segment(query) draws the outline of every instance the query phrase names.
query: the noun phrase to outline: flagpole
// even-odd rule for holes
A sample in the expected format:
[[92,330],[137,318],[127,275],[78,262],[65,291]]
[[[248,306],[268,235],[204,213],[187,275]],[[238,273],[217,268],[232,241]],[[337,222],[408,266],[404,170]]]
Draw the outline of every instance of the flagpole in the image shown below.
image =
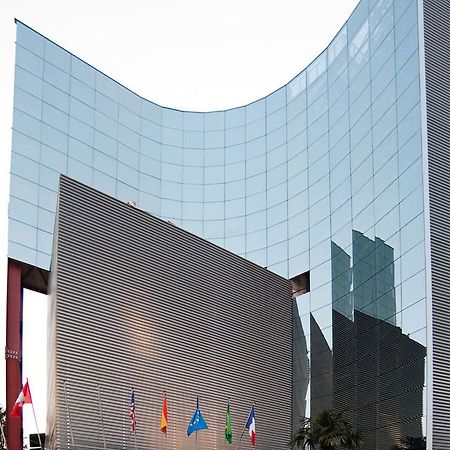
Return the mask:
[[244,427],[241,434],[237,445],[235,449],[236,450],[237,450],[240,444],[246,428],[245,429],[245,425]]
[[45,450],[44,449],[42,445],[41,439],[38,427],[36,416],[33,402],[31,402],[33,414],[36,426],[37,433],[38,437],[39,443],[41,450]]
[[103,446],[104,450],[106,450],[106,444],[104,426],[103,416],[101,400],[100,388],[99,384],[97,384],[98,390],[98,399],[99,409],[101,422],[103,441]]

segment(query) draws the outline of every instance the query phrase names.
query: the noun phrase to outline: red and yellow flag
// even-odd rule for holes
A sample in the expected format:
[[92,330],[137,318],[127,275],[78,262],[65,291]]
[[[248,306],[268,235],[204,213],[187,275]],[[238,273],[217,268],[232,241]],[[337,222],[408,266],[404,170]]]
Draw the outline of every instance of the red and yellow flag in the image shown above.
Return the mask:
[[166,392],[164,392],[164,396],[162,412],[161,416],[160,431],[164,433],[168,432],[167,431],[168,417],[168,409],[166,396]]

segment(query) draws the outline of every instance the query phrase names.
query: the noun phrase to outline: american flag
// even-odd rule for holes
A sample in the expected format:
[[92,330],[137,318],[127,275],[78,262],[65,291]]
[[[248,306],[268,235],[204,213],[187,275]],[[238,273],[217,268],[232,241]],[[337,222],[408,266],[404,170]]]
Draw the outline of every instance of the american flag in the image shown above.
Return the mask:
[[136,404],[135,403],[135,395],[134,390],[133,388],[131,393],[130,412],[130,431],[132,432],[136,432],[136,421],[135,408]]

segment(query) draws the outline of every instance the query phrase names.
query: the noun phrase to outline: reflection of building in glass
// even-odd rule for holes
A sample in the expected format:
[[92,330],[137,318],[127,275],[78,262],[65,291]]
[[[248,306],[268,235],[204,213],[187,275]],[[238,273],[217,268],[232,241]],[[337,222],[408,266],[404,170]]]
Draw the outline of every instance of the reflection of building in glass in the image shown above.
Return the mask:
[[422,436],[423,392],[425,384],[425,363],[426,347],[405,335],[400,327],[395,326],[394,257],[393,249],[382,242],[379,238],[371,239],[353,230],[352,258],[333,241],[331,266],[333,307],[332,320],[332,343],[328,343],[312,313],[310,317],[310,375],[303,370],[303,377],[298,376],[299,387],[311,380],[311,415],[332,407],[339,411],[345,411],[356,427],[364,433],[364,449],[392,448],[403,436]]
[[[400,422],[410,413],[411,425],[401,424],[388,432],[392,443],[402,434],[427,434],[427,446],[440,450],[448,446],[450,387],[447,370],[450,366],[448,296],[450,284],[448,181],[450,174],[448,101],[450,94],[447,78],[441,73],[450,73],[449,36],[450,3],[430,0],[362,0],[328,47],[301,73],[280,89],[250,104],[224,111],[188,112],[162,107],[141,97],[18,21],[17,25],[14,112],[9,213],[9,250],[7,360],[8,406],[15,401],[20,382],[20,318],[21,286],[46,293],[52,252],[59,175],[64,174],[125,202],[137,201],[137,207],[227,249],[287,279],[308,280],[294,304],[294,386],[293,419],[331,404],[338,407],[344,399],[353,406],[356,421],[376,436],[388,428],[384,417],[393,415]],[[392,364],[391,372],[404,398],[399,407],[388,401],[391,379],[381,377],[386,365]],[[422,386],[424,346],[431,357],[426,359],[426,398],[421,413],[414,386]],[[359,382],[374,371],[387,383],[370,391]],[[9,436],[20,436],[19,423],[9,423]],[[392,352],[384,355],[384,340],[393,337]],[[408,371],[408,352],[416,364]],[[344,394],[335,396],[337,384]]]

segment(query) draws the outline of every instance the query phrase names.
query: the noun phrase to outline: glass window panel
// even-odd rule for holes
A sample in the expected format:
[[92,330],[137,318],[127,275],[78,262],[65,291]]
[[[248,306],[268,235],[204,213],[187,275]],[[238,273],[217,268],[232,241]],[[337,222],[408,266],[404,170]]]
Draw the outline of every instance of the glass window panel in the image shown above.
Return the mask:
[[50,168],[56,171],[61,173],[65,173],[67,164],[67,155],[56,150],[46,145],[41,145],[41,164],[45,165]]
[[38,181],[39,175],[39,169],[40,165],[36,162],[17,153],[13,152],[11,155],[11,173],[20,176],[29,180],[35,183],[39,182]]
[[39,229],[46,231],[53,234],[55,218],[55,214],[51,212],[41,208],[39,208],[37,212],[38,214],[38,225]]
[[[290,237],[295,236],[309,229],[309,218],[308,211],[304,211],[299,213],[294,216],[289,217],[288,229]],[[309,244],[309,237],[308,239],[308,246]]]
[[48,211],[55,212],[56,208],[57,196],[57,192],[50,189],[48,189],[42,186],[38,186],[38,195],[39,199],[38,206],[41,208],[47,209]]
[[108,136],[101,132],[95,131],[94,138],[94,147],[104,153],[114,158],[118,157],[117,156],[117,141]]
[[[270,151],[278,148],[281,147],[286,148],[282,145],[286,143],[286,129],[287,128],[283,127],[267,135],[267,151],[270,152]],[[286,158],[286,156],[283,157]]]
[[[216,131],[206,131],[204,135],[204,144],[206,149],[220,148],[224,147],[225,139],[225,134],[223,130],[220,130]],[[207,156],[210,152],[206,152]],[[223,149],[222,152],[223,154]]]
[[42,96],[43,83],[42,79],[24,70],[17,66],[15,68],[15,80],[14,80],[16,88],[18,87],[29,93],[30,93],[39,98]]
[[250,233],[247,236],[246,249],[247,252],[255,251],[256,250],[265,249],[266,245],[266,230],[261,230],[256,232]]
[[[302,112],[287,123],[287,140],[290,141],[296,136],[303,131],[306,130],[307,125],[306,120],[307,117],[306,112]],[[306,133],[303,133],[304,136],[306,136]]]
[[210,184],[204,186],[204,198],[205,202],[215,201],[221,201],[223,202],[225,197],[224,190],[224,184]]
[[227,237],[232,236],[236,236],[245,234],[245,217],[236,217],[234,218],[229,218],[225,220],[225,236]]
[[398,125],[398,144],[400,148],[420,129],[420,110],[419,105],[416,105]]
[[162,163],[161,166],[161,178],[164,180],[174,181],[182,183],[182,166],[173,164],[166,163]]
[[73,138],[69,138],[68,156],[91,166],[93,165],[93,149],[87,145]]
[[245,116],[246,108],[244,107],[234,108],[236,109],[226,110],[225,113],[225,125],[226,129],[228,129],[245,125]]
[[83,61],[72,55],[71,66],[71,72],[72,76],[85,83],[93,87],[95,86],[95,72],[96,72],[93,68]]
[[203,167],[197,167],[193,166],[187,167],[188,166],[183,166],[183,183],[203,184]]
[[34,96],[26,92],[21,89],[16,87],[14,94],[14,106],[19,110],[39,120],[41,119],[42,101]]
[[126,146],[119,143],[118,146],[118,160],[137,170],[139,169],[139,162],[140,156],[138,152]]
[[[82,82],[74,78],[71,78],[70,91],[72,96],[84,103],[92,107],[95,105],[96,108],[103,111],[102,102],[100,98],[101,94],[97,93],[97,96],[95,90]],[[117,114],[113,117],[116,118]]]
[[162,127],[162,143],[172,145],[178,147],[182,147],[183,145],[183,134],[182,130],[178,130],[173,128]]
[[95,115],[94,113],[94,109],[82,102],[72,97],[70,99],[70,115],[92,127],[94,126],[94,119]]
[[267,264],[269,265],[278,263],[287,259],[287,241],[285,241],[274,245],[267,248]]
[[197,220],[201,221],[203,218],[203,203],[199,202],[195,202],[185,201],[185,199],[182,200],[184,200],[182,206],[183,219],[192,220]]
[[272,169],[278,166],[286,161],[286,145],[280,145],[280,146],[271,151],[267,153],[266,159],[267,163],[267,170]]
[[115,81],[100,72],[96,72],[96,90],[102,94],[117,102],[118,98],[118,94],[119,86]]
[[299,193],[304,191],[307,189],[308,185],[307,171],[305,169],[304,171],[299,173],[292,177],[288,179],[288,188],[289,196],[292,197]]
[[131,186],[136,187],[138,186],[138,172],[125,164],[118,162],[117,176],[118,180],[119,180]]
[[399,180],[400,194],[400,198],[402,199],[409,195],[417,187],[422,184],[422,162],[419,158],[415,163],[410,166],[406,171],[401,174]]
[[[112,177],[105,174],[97,170],[93,170],[93,187],[98,190],[112,196],[116,197],[116,176]],[[143,207],[140,204],[139,207]]]
[[68,133],[68,128],[69,116],[59,110],[48,104],[44,103],[42,109],[42,121],[59,130],[66,134]]
[[118,116],[119,123],[123,124],[126,127],[138,133],[140,128],[140,117],[135,113],[124,107],[120,105],[119,106],[119,118]]
[[[69,134],[79,140],[87,144],[92,147],[94,142],[94,129],[87,125],[72,117],[70,117],[69,122]],[[43,128],[44,130],[44,125]]]
[[157,196],[160,196],[161,192],[160,187],[160,180],[154,177],[141,173],[139,177],[139,189],[147,193],[150,193]]
[[419,62],[418,51],[416,50],[410,57],[406,62],[403,67],[398,70],[396,78],[397,86],[397,92],[399,96],[407,87],[412,81],[417,77],[419,69]]
[[287,166],[286,164],[281,164],[281,165],[272,169],[267,172],[267,188],[271,188],[283,182],[286,180]]
[[34,53],[42,57],[44,53],[44,37],[20,22],[16,22],[17,28],[17,43],[23,47],[25,47]]
[[52,233],[50,233],[40,230],[37,231],[38,234],[37,237],[37,250],[44,253],[51,254],[52,252],[52,245],[53,237]]
[[224,166],[213,166],[211,167],[205,167],[204,172],[204,183],[207,184],[212,184],[223,183],[224,181]]
[[396,67],[401,68],[408,60],[413,53],[417,50],[418,46],[418,32],[416,27],[413,27],[406,37],[401,41],[396,41],[397,48],[395,53],[396,57]]
[[205,113],[191,112],[185,112],[184,115],[184,129],[187,130],[195,131],[199,132],[203,132],[204,114]]
[[285,202],[277,205],[273,207],[268,208],[267,211],[267,226],[269,227],[273,225],[277,224],[281,222],[285,222],[287,219],[287,202]]
[[237,236],[235,237],[226,237],[225,240],[225,248],[239,255],[243,255],[245,252],[245,237],[243,236]]
[[267,206],[270,207],[278,204],[282,202],[286,202],[287,200],[287,183],[282,183],[275,187],[267,190]]
[[253,195],[247,197],[247,214],[249,214],[261,211],[266,209],[266,194],[267,193],[264,192]]
[[225,217],[228,218],[232,218],[242,216],[246,215],[245,214],[245,199],[237,199],[233,200],[225,201]]
[[426,325],[427,310],[426,307],[426,300],[424,299],[402,310],[401,316],[402,318],[402,332],[407,335],[412,333],[425,327]]
[[[286,240],[287,238],[287,222],[285,221],[270,227],[267,230],[267,245],[270,246],[275,244]],[[268,210],[268,218],[270,215],[270,210]]]
[[146,211],[147,211],[154,215],[159,216],[161,211],[161,199],[157,196],[152,195],[144,192],[139,192],[139,201],[138,203],[139,207]]
[[44,63],[42,58],[24,48],[17,44],[16,49],[16,65],[41,78],[43,74]]
[[220,112],[212,112],[205,114],[204,120],[204,124],[205,130],[223,130],[224,128],[225,115],[223,111],[218,111]]
[[130,111],[135,114],[140,114],[140,98],[134,93],[128,89],[120,85],[119,90],[119,103]]
[[128,203],[128,202],[137,201],[139,194],[139,192],[133,187],[119,181],[117,181],[117,186],[116,184],[117,190],[117,198],[122,201]]
[[70,84],[70,76],[68,73],[45,61],[44,66],[44,80],[65,92],[69,92]]
[[184,131],[183,136],[183,146],[186,148],[193,149],[195,148],[202,149],[204,145],[203,143],[204,139],[204,133],[201,131]]
[[294,256],[301,254],[305,252],[309,249],[309,232],[305,231],[294,236],[289,239],[289,257],[291,258]]
[[117,174],[117,160],[103,153],[99,152],[94,152],[94,167],[98,170],[112,177],[116,178]]
[[238,162],[245,161],[245,154],[246,156],[245,147],[244,143],[239,145],[235,145],[228,147],[225,148],[225,158],[226,164],[228,164]]
[[163,108],[147,100],[141,98],[141,113],[143,118],[149,121],[151,121],[157,124],[162,124],[162,110]]
[[216,220],[214,221],[204,221],[204,234],[205,238],[209,239],[212,238],[223,238],[225,234],[224,227],[224,221],[222,220]]
[[247,123],[249,123],[253,122],[258,119],[264,118],[266,114],[266,109],[265,100],[264,98],[251,103],[245,107],[246,111],[246,119]]
[[401,264],[401,278],[403,282],[424,268],[424,241],[421,241],[420,243],[402,255]]
[[[164,198],[172,199],[177,200],[181,200],[182,198],[182,185],[179,183],[173,182],[171,181],[161,180],[161,196]],[[164,215],[163,211],[162,214]]]
[[164,133],[164,128],[168,127],[180,130],[184,129],[183,128],[183,114],[181,111],[165,108],[162,109],[162,115],[163,131]]
[[276,111],[267,116],[266,120],[267,128],[267,132],[268,134],[273,131],[285,125],[286,123],[286,108],[283,107],[283,108]]
[[400,215],[401,225],[403,226],[415,217],[418,213],[422,212],[424,207],[423,202],[423,195],[421,187],[419,187],[401,201],[400,206]]
[[28,247],[32,248],[36,248],[37,240],[37,229],[34,227],[18,221],[11,219],[9,221],[9,237],[10,241],[15,242]]
[[411,2],[405,10],[404,6],[400,7],[394,2],[395,15],[396,23],[395,29],[396,35],[396,42],[400,42],[404,39],[408,32],[412,28],[416,25],[417,21],[417,6],[415,2]]
[[225,181],[227,182],[241,180],[245,179],[245,163],[243,162],[238,162],[240,163],[229,164],[225,166]]
[[45,59],[61,69],[69,73],[70,72],[71,56],[67,51],[50,41],[45,39]]
[[183,201],[202,202],[203,202],[203,185],[183,184]]
[[161,152],[162,157],[162,161],[175,164],[181,165],[182,163],[182,149],[178,147],[175,147],[166,145],[162,147],[161,146],[162,154]]
[[266,256],[266,249],[262,249],[264,250],[260,250],[252,252],[248,252],[246,256],[247,256],[247,259],[263,267],[267,267]]
[[118,120],[119,112],[119,107],[117,103],[109,97],[104,95],[97,91],[95,94],[95,107],[96,109],[115,121]]
[[231,182],[225,184],[225,192],[226,194],[225,199],[228,200],[234,199],[241,198],[245,196],[245,182],[246,181],[242,180],[241,181]]
[[213,220],[224,219],[225,211],[224,202],[222,201],[220,202],[209,202],[204,204],[204,219],[207,220]]
[[43,101],[53,106],[66,113],[69,113],[69,95],[49,84],[45,82],[43,84]]
[[96,110],[95,113],[95,128],[108,136],[112,138],[116,138],[118,131],[118,125],[116,121],[108,117],[101,113]]
[[266,133],[266,123],[265,119],[258,119],[253,122],[249,123],[247,123],[246,130],[246,140],[248,141],[265,135]]
[[38,210],[37,206],[22,200],[15,197],[11,197],[9,201],[8,214],[10,218],[29,225],[37,228],[37,222]]
[[118,140],[123,144],[135,150],[139,150],[139,143],[140,139],[139,134],[123,125],[119,124],[118,127]]
[[288,118],[290,115],[289,109],[300,111],[306,107],[306,95],[299,95],[305,92],[306,88],[306,71],[304,71],[296,76],[292,81],[288,83],[287,88],[288,113]]
[[402,300],[402,309],[406,308],[409,306],[426,297],[426,286],[425,271],[421,271],[413,276],[402,282],[401,286]]
[[246,143],[246,152],[247,160],[249,160],[256,156],[263,155],[266,153],[266,142],[265,137],[263,138],[255,139]]
[[[265,237],[266,231],[266,210],[251,214],[247,214],[246,219],[246,227],[247,235],[255,231],[261,230]],[[266,246],[265,242],[265,238],[261,242],[261,248]]]
[[[92,185],[93,174],[93,170],[91,166],[89,166],[69,157],[67,167],[67,175],[77,180],[90,186]],[[55,199],[55,205],[56,203],[56,197]]]
[[241,126],[242,127],[237,127],[225,130],[225,144],[227,147],[245,143],[245,127]]

